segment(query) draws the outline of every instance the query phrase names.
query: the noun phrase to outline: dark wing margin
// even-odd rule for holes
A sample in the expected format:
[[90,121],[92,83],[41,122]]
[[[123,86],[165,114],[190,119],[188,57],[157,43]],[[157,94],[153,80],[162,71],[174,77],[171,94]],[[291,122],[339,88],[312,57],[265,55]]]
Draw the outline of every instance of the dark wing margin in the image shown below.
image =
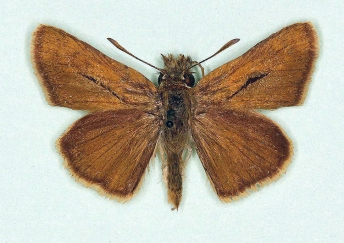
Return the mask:
[[277,125],[267,118],[255,112],[235,110],[229,110],[220,112],[208,112],[194,118],[192,122],[192,134],[195,144],[196,149],[204,168],[216,192],[221,200],[225,201],[229,201],[245,194],[251,189],[255,189],[257,185],[262,185],[278,177],[285,169],[289,163],[292,153],[292,147],[290,141],[281,129]]
[[66,166],[77,180],[82,182],[88,187],[92,187],[102,194],[124,201],[129,200],[138,189],[148,164],[152,157],[158,140],[160,126],[157,118],[138,110],[124,110],[120,111],[111,111],[95,112],[85,116],[74,123],[61,137],[58,141],[58,147],[66,162]]
[[281,107],[299,105],[304,101],[308,86],[315,64],[318,52],[318,46],[317,35],[311,23],[297,23],[284,28],[256,45],[241,56],[219,67],[204,77],[194,89],[195,97],[197,104],[198,114],[214,106],[221,107],[225,109],[241,108],[254,109],[275,109]]

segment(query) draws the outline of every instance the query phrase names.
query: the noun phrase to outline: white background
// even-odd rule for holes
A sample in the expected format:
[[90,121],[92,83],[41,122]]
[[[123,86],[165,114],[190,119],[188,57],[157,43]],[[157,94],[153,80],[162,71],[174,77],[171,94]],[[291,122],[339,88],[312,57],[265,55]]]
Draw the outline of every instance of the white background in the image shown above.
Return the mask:
[[[168,1],[70,1],[15,1],[0,2],[1,32],[0,129],[0,242],[344,242],[344,165],[343,161],[344,51],[343,18],[344,4],[340,1],[187,1],[178,0]],[[285,108],[264,113],[281,125],[293,141],[295,148],[293,161],[282,178],[245,198],[229,204],[221,203],[213,191],[197,156],[193,155],[186,168],[183,200],[178,212],[170,210],[161,173],[161,162],[157,160],[151,164],[141,190],[130,202],[123,204],[106,198],[74,181],[63,165],[62,159],[55,148],[55,141],[69,125],[82,116],[84,112],[49,106],[34,74],[30,60],[30,46],[31,34],[39,24],[43,23],[61,28],[94,46],[111,57],[136,69],[152,80],[157,79],[156,70],[142,64],[114,48],[105,38],[112,37],[133,53],[154,65],[161,66],[160,53],[189,54],[195,61],[209,56],[230,39],[241,38],[240,42],[215,58],[203,64],[206,73],[241,54],[258,42],[285,26],[300,21],[312,21],[319,35],[320,53],[316,68],[305,104],[300,107]]]

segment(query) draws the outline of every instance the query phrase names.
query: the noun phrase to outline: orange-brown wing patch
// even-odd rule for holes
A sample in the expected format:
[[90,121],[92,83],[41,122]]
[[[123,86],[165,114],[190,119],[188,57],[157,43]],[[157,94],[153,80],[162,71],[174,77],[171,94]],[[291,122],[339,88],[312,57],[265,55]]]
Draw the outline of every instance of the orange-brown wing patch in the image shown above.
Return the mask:
[[119,109],[132,109],[138,107],[144,110],[150,110],[155,108],[156,96],[156,87],[140,73],[106,56],[91,46],[58,28],[42,25],[37,28],[33,36],[32,47],[33,62],[36,73],[44,89],[47,100],[53,105],[68,107],[74,109],[90,110]]
[[192,134],[198,154],[205,170],[212,183],[212,184],[218,195],[222,200],[227,201],[232,199],[242,194],[257,184],[261,184],[275,178],[286,166],[291,156],[292,150],[289,140],[280,128],[270,120],[254,112],[235,110],[230,110],[220,113],[211,112],[200,115],[194,118],[192,122]]
[[199,112],[215,107],[234,108],[252,108],[273,109],[285,106],[291,106],[301,104],[305,98],[305,94],[314,66],[317,55],[317,38],[316,33],[311,23],[298,23],[293,25],[286,27],[256,45],[244,54],[232,61],[219,67],[203,78],[194,90]]
[[156,117],[142,112],[138,110],[120,111],[108,111],[92,113],[82,118],[73,124],[69,129],[58,141],[59,148],[67,163],[67,166],[76,178],[80,179],[88,185],[100,190],[108,195],[116,197],[118,199],[128,200],[137,188],[145,170],[153,154],[159,134],[159,123]]

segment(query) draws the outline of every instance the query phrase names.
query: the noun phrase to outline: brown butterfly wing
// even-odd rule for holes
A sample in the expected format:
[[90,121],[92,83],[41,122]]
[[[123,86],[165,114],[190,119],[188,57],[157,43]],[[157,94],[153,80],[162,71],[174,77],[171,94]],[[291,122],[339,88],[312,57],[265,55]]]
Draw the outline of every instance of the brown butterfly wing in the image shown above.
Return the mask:
[[192,122],[192,132],[197,152],[208,176],[219,197],[223,200],[229,200],[238,196],[257,183],[262,183],[274,177],[282,171],[291,155],[291,145],[281,129],[271,121],[258,113],[238,110],[230,110],[220,112],[210,111],[200,116],[195,117]]
[[150,110],[155,108],[156,100],[156,88],[153,83],[148,80],[141,74],[125,65],[113,60],[86,43],[80,40],[60,29],[50,26],[40,25],[33,35],[32,48],[33,63],[38,77],[45,91],[46,96],[50,104],[60,106],[68,107],[74,109],[90,110],[119,109],[131,109],[139,107],[141,109]]
[[129,199],[138,187],[144,172],[153,154],[160,130],[159,119],[157,115],[158,97],[156,87],[141,74],[134,70],[106,56],[86,43],[57,28],[42,25],[34,32],[32,54],[36,73],[40,80],[48,100],[53,105],[68,107],[74,109],[90,110],[95,112],[85,116],[73,124],[69,129],[58,141],[60,152],[64,157],[68,167],[76,178],[97,189],[111,196],[125,200]]
[[197,151],[207,174],[220,198],[225,201],[238,196],[255,185],[264,183],[276,177],[287,165],[292,153],[292,146],[285,134],[275,123],[251,110],[261,108],[270,109],[301,104],[305,96],[307,85],[310,80],[317,54],[317,38],[314,29],[310,23],[298,23],[285,28],[259,43],[242,56],[218,68],[205,77],[193,91],[195,96],[191,129]]
[[197,111],[202,111],[216,106],[231,109],[236,108],[273,109],[285,106],[291,106],[301,104],[304,100],[306,91],[314,66],[317,55],[317,38],[316,33],[311,23],[299,23],[286,27],[256,45],[244,54],[232,61],[219,67],[204,77],[195,88],[195,96],[198,104]]
[[138,187],[144,172],[153,154],[159,134],[159,121],[156,117],[143,112],[139,110],[134,110],[109,111],[95,112],[80,119],[72,125],[64,135],[59,139],[58,143],[60,151],[66,160],[67,166],[77,178],[103,192],[118,199],[128,200],[133,194]]

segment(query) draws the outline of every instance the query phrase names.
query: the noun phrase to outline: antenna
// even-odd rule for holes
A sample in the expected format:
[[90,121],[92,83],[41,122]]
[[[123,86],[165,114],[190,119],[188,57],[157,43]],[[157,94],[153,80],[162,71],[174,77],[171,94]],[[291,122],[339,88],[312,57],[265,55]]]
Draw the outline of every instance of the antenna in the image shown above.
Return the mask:
[[128,51],[123,47],[116,41],[111,38],[107,38],[114,46],[125,53],[142,62],[156,69],[161,72],[164,72],[164,70],[154,66],[154,65],[151,64],[137,57]]
[[[220,53],[225,50],[229,47],[237,43],[240,39],[236,38],[237,39],[233,39],[228,42],[219,49],[219,50],[209,57],[205,59],[200,62],[194,62],[196,63],[189,68],[187,69],[190,69],[198,65],[203,69],[201,65],[200,64],[206,61]],[[203,71],[202,72],[203,74]]]

